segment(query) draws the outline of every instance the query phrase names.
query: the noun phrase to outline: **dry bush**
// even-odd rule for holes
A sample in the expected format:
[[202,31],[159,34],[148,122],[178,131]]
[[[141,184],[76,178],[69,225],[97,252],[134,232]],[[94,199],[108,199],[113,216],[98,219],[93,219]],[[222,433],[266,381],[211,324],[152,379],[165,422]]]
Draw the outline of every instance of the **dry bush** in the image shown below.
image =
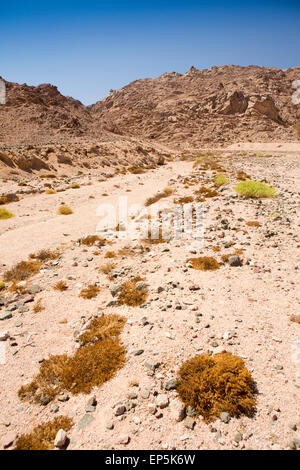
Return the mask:
[[105,245],[105,240],[102,238],[96,235],[89,235],[81,240],[81,244],[85,245],[86,246],[93,246],[98,241],[101,246]]
[[199,190],[195,191],[195,194],[199,196],[201,196],[200,197],[199,201],[201,202],[205,201],[206,198],[212,198],[220,195],[219,194],[215,189],[203,186]]
[[116,257],[116,255],[114,251],[109,251],[105,254],[104,258],[108,258],[111,259]]
[[51,194],[56,194],[57,192],[57,191],[53,189],[50,189],[46,191],[46,194],[50,195]]
[[300,138],[300,120],[296,122],[294,126],[294,129],[298,138]]
[[4,281],[21,281],[25,280],[39,272],[42,265],[43,264],[37,261],[22,261],[18,263],[12,268],[4,273]]
[[79,185],[75,183],[74,183],[71,185],[70,186],[71,189],[76,189],[80,188],[80,185]]
[[242,359],[229,353],[220,353],[213,356],[205,354],[198,355],[183,363],[179,371],[179,377],[177,389],[179,396],[185,405],[193,407],[198,415],[202,415],[205,421],[208,422],[219,417],[221,412],[226,412],[233,416],[240,416],[242,413],[248,416],[252,416],[255,410],[254,391],[254,382]]
[[43,179],[55,179],[56,177],[56,175],[52,174],[49,174],[45,175],[40,175],[40,178]]
[[144,168],[136,166],[132,166],[127,169],[130,173],[137,174],[144,174],[146,172]]
[[139,276],[122,284],[122,288],[118,296],[118,305],[137,306],[142,305],[146,300],[148,296],[148,290],[136,285],[142,280]]
[[9,204],[7,203],[18,202],[20,200],[18,196],[14,193],[9,193],[11,194],[6,194],[0,197],[0,205]]
[[0,220],[8,219],[14,217],[14,214],[8,210],[4,207],[2,208],[0,208]]
[[300,315],[291,315],[290,317],[290,321],[300,324]]
[[20,388],[18,394],[21,399],[33,399],[39,403],[45,395],[51,400],[60,393],[68,391],[75,395],[82,393],[90,393],[93,387],[99,387],[105,382],[111,379],[115,374],[125,364],[125,350],[124,346],[120,344],[119,336],[126,321],[125,318],[115,315],[108,315],[91,321],[87,329],[80,337],[81,345],[74,355],[70,357],[66,354],[52,356],[41,364],[39,372],[31,383]]
[[58,214],[63,215],[68,215],[73,214],[73,213],[72,209],[68,206],[67,205],[63,205],[61,206],[60,206],[58,210]]
[[197,258],[191,258],[188,260],[192,265],[194,269],[199,270],[205,271],[212,270],[216,270],[220,268],[220,265],[216,259],[212,257],[199,257]]
[[84,346],[87,344],[105,340],[109,338],[115,337],[120,335],[123,328],[125,324],[126,320],[125,318],[115,314],[110,315],[104,315],[100,317],[92,319],[88,326],[88,330],[82,334],[79,338],[81,345]]
[[250,221],[246,222],[246,225],[249,226],[259,227],[261,226],[260,222],[256,221]]
[[42,311],[43,309],[44,311],[44,306],[42,304],[42,300],[40,299],[38,299],[34,305],[33,308],[34,313],[38,313]]
[[251,178],[248,174],[243,171],[238,171],[236,177],[236,179],[243,181]]
[[55,284],[53,288],[56,290],[61,291],[62,291],[62,292],[67,290],[68,288],[68,286],[66,282],[62,280],[60,281],[59,281]]
[[251,180],[246,180],[248,181],[243,181],[236,185],[234,189],[238,194],[247,198],[268,198],[276,196],[276,192],[275,188],[268,185],[259,181]]
[[174,199],[174,203],[177,204],[181,204],[192,203],[194,200],[195,199],[191,196],[184,196],[186,197],[177,198],[179,199]]
[[16,444],[14,450],[49,450],[54,449],[54,442],[57,432],[61,429],[67,432],[72,428],[73,422],[71,418],[62,416],[58,416],[54,420],[43,423],[35,427],[31,433],[27,434],[23,434],[17,439]]
[[0,291],[5,289],[5,287],[6,287],[4,282],[2,281],[0,281]]
[[115,268],[115,264],[114,264],[110,262],[107,263],[100,267],[100,271],[104,274],[106,275],[110,274],[113,269]]
[[79,295],[79,297],[81,297],[85,299],[89,299],[93,298],[97,296],[100,290],[101,289],[97,286],[93,285],[90,285],[86,288],[82,289]]
[[212,245],[212,250],[215,252],[220,252],[221,251],[221,247],[217,245],[213,246]]
[[173,192],[172,188],[167,187],[161,192],[159,192],[153,196],[147,199],[145,203],[145,207],[146,205],[147,207],[155,203],[161,199],[164,198],[169,197]]
[[61,253],[57,250],[53,251],[48,249],[42,249],[36,254],[31,254],[28,256],[32,259],[35,259],[39,261],[40,262],[45,262],[50,260],[54,260],[58,258],[59,257]]

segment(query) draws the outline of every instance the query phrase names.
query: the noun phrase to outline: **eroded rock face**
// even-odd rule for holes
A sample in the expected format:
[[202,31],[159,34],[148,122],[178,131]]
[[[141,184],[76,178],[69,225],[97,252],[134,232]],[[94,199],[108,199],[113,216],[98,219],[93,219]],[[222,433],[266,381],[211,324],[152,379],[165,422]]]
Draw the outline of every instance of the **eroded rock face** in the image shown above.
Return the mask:
[[278,123],[283,123],[283,119],[281,117],[272,97],[268,96],[266,97],[262,97],[260,96],[256,98],[253,97],[249,105],[249,111],[253,110],[256,111],[261,114]]
[[234,93],[227,97],[227,99],[224,106],[220,111],[221,114],[229,114],[244,113],[248,107],[248,103],[249,99],[241,92],[235,91]]

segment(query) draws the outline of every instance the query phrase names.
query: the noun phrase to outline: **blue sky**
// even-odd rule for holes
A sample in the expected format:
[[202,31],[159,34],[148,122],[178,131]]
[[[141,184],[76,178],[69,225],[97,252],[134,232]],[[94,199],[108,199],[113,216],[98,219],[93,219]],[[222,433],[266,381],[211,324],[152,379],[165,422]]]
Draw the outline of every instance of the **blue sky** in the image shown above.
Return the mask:
[[110,89],[117,89],[139,78],[154,77],[169,71],[184,73],[193,65],[197,68],[208,68],[214,65],[234,64],[241,65],[260,65],[286,68],[300,65],[300,0],[226,0],[141,1],[121,1],[107,2],[86,0],[78,1],[24,1],[0,2],[0,75],[7,80],[32,85],[43,83],[54,83],[64,95],[70,95],[86,104],[91,104],[107,95]]

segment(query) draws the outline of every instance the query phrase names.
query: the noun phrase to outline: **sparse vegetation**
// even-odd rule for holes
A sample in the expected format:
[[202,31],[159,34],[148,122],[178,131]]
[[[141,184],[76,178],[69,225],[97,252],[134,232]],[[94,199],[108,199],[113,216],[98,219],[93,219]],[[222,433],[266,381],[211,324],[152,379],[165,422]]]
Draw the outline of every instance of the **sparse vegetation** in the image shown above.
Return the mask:
[[122,284],[122,288],[118,296],[118,305],[122,305],[133,306],[131,307],[142,305],[146,300],[148,296],[148,290],[144,287],[144,283],[138,284],[142,279],[138,277],[131,280],[129,280]]
[[4,281],[12,281],[16,282],[25,280],[39,272],[42,265],[43,264],[37,261],[22,261],[18,263],[14,266],[14,267],[4,273]]
[[102,245],[106,244],[105,243],[105,240],[96,235],[89,235],[81,240],[81,244],[88,246],[92,246],[97,242],[98,242]]
[[177,198],[179,199],[174,199],[174,203],[177,204],[181,204],[192,203],[194,200],[195,199],[191,196],[184,196],[186,197]]
[[72,428],[73,422],[71,418],[63,416],[58,416],[54,420],[43,423],[35,427],[31,433],[26,434],[22,434],[16,441],[15,450],[50,450],[54,449],[54,442],[57,432],[61,429],[67,432]]
[[216,259],[212,257],[199,257],[197,258],[191,258],[188,260],[192,265],[194,269],[199,270],[205,271],[212,270],[216,270],[220,268],[220,265]]
[[294,128],[294,129],[298,138],[300,138],[300,120],[299,120],[295,123]]
[[34,313],[38,313],[43,310],[44,310],[44,306],[42,305],[42,301],[43,300],[39,299],[35,302],[33,309]]
[[50,260],[54,260],[58,258],[60,256],[60,252],[57,250],[53,251],[48,249],[42,249],[36,254],[30,254],[29,258],[38,260],[40,262],[45,262]]
[[55,284],[53,288],[56,290],[60,291],[62,292],[67,290],[68,288],[68,286],[66,282],[62,280],[60,281],[59,281]]
[[198,355],[183,363],[179,371],[179,376],[177,390],[179,396],[185,405],[193,407],[198,415],[202,415],[206,422],[212,421],[213,419],[218,418],[221,412],[226,412],[233,416],[239,416],[243,414],[250,416],[255,412],[254,389],[254,382],[242,359],[229,353],[221,353],[213,356],[205,354]]
[[116,255],[114,251],[107,251],[104,257],[104,258],[108,258],[111,259],[116,257]]
[[89,285],[89,286],[81,290],[79,296],[85,299],[89,299],[93,298],[97,296],[100,290],[101,289],[97,286],[93,285]]
[[73,212],[71,208],[69,206],[65,205],[61,205],[58,210],[58,214],[63,215],[68,215],[73,214]]
[[119,337],[121,331],[126,321],[123,317],[115,315],[107,315],[93,320],[88,326],[86,330],[80,337],[81,345],[77,350],[74,356],[71,357],[66,354],[52,356],[41,364],[39,373],[30,384],[22,386],[19,390],[18,394],[21,399],[33,399],[37,402],[40,402],[42,398],[46,396],[51,400],[60,393],[68,391],[75,395],[82,393],[90,393],[94,386],[100,387],[105,382],[111,379],[114,375],[125,363],[125,351],[124,346],[120,344]]
[[217,187],[224,185],[226,185],[230,183],[230,181],[224,174],[220,174],[215,177],[215,182],[216,186],[219,186]]
[[71,184],[70,188],[72,189],[76,189],[80,188],[80,185],[75,183]]
[[145,207],[146,205],[147,207],[159,201],[160,199],[168,197],[172,194],[173,194],[173,189],[168,187],[161,192],[159,192],[153,196],[147,199],[145,203]]
[[248,226],[259,227],[261,226],[260,222],[256,221],[247,221],[246,224]]
[[276,196],[276,192],[275,188],[261,182],[253,180],[249,180],[247,181],[243,181],[238,184],[234,189],[238,194],[247,198],[268,198]]
[[46,192],[46,194],[50,195],[51,194],[55,194],[58,192],[56,190],[52,189],[48,189]]
[[0,220],[8,219],[12,219],[10,218],[14,217],[14,214],[8,210],[4,207],[0,207]]

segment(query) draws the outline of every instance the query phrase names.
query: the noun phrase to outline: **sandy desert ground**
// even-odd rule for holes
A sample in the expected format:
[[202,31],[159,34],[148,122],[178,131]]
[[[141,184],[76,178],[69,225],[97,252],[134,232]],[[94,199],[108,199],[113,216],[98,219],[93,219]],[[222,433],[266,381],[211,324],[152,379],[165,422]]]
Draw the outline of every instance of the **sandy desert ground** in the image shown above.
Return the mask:
[[[39,178],[37,174],[27,182],[30,188],[37,188],[48,182],[54,189],[66,189],[54,194],[25,194],[6,206],[15,216],[0,222],[0,275],[30,255],[43,249],[60,250],[60,258],[44,262],[39,272],[21,284],[26,293],[11,292],[9,281],[0,293],[0,345],[6,353],[6,363],[1,365],[0,410],[0,435],[2,448],[12,449],[18,436],[31,430],[37,425],[61,415],[72,418],[73,424],[68,433],[69,449],[293,449],[300,448],[299,390],[300,384],[300,325],[290,317],[299,315],[299,250],[300,246],[299,217],[300,144],[293,143],[236,144],[222,150],[214,150],[212,159],[224,168],[231,182],[217,189],[217,195],[203,202],[205,229],[202,248],[189,239],[172,239],[164,243],[150,244],[138,238],[118,239],[111,244],[86,246],[79,242],[84,237],[95,234],[98,222],[97,209],[102,203],[117,206],[119,196],[128,196],[128,204],[144,205],[147,199],[168,186],[174,192],[163,200],[163,205],[172,211],[178,198],[190,196],[217,173],[213,170],[194,167],[195,159],[175,160],[141,174],[118,175],[107,179],[96,172],[53,181]],[[104,314],[119,314],[127,319],[120,338],[126,349],[126,363],[111,380],[85,394],[74,395],[69,392],[39,403],[19,399],[18,389],[33,380],[43,362],[52,355],[63,354],[73,355],[78,347],[78,336],[92,319]],[[197,354],[206,353],[213,354],[228,351],[243,358],[256,383],[256,411],[253,416],[216,420],[208,424],[201,417],[187,416],[173,384],[182,363]],[[139,276],[145,281],[148,297],[141,306],[134,307],[114,305],[112,292],[132,276]],[[265,180],[277,189],[277,196],[269,199],[244,199],[234,192],[239,170],[245,172],[253,179]],[[215,271],[194,270],[188,260],[198,256],[214,257],[222,265]],[[93,284],[100,288],[98,295],[90,300],[79,297],[81,289]],[[15,192],[18,180],[7,179],[0,183],[3,193]],[[242,266],[231,266],[220,257],[238,252]],[[62,202],[71,207],[74,213],[65,217],[56,212]],[[60,292],[53,288],[58,281],[65,281],[68,290]],[[109,262],[113,263],[110,277],[100,269]],[[33,309],[39,300],[44,308],[38,312]],[[79,188],[70,188],[70,184],[79,184]]]

